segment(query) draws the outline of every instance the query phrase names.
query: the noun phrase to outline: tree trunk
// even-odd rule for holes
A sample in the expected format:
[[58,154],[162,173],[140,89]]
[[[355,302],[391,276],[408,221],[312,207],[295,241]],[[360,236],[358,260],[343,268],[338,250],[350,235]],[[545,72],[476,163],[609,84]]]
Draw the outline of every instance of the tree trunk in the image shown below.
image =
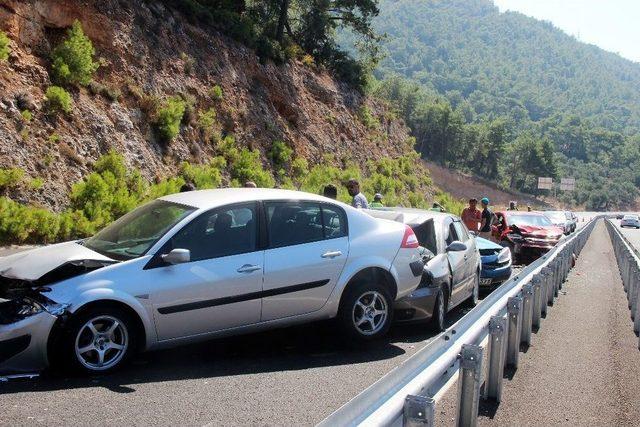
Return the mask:
[[279,19],[278,24],[276,35],[276,40],[282,44],[283,39],[285,26],[287,22],[289,4],[290,0],[282,0]]

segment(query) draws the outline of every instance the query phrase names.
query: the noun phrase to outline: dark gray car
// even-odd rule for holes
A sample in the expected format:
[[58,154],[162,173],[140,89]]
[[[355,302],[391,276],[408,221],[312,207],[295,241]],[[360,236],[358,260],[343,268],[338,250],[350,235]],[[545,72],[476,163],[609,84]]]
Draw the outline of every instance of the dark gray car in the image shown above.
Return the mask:
[[366,211],[375,217],[390,219],[409,225],[417,236],[426,265],[420,285],[409,295],[395,302],[394,307],[395,320],[403,322],[412,321],[431,321],[435,330],[444,330],[446,313],[467,300],[474,306],[478,300],[481,260],[475,239],[469,232],[458,216],[446,213],[404,208],[388,208],[381,210]]

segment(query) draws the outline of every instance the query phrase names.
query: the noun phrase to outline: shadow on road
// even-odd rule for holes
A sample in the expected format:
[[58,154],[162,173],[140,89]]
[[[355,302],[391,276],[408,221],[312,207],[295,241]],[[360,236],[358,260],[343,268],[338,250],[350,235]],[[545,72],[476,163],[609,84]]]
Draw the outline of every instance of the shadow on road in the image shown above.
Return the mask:
[[[137,384],[256,374],[281,371],[303,370],[331,366],[351,365],[395,358],[406,354],[401,344],[413,344],[417,347],[421,347],[436,334],[425,324],[395,324],[384,339],[364,344],[347,343],[342,339],[335,322],[327,321],[252,334],[213,340],[202,343],[137,355],[129,364],[120,371],[109,375],[85,377],[46,372],[36,380],[12,381],[0,385],[0,394],[9,393],[32,392],[92,387],[104,387],[114,392],[125,393],[135,392],[133,385]],[[447,327],[451,326],[471,309],[464,304],[447,314]],[[482,290],[480,296],[484,297],[490,291]]]

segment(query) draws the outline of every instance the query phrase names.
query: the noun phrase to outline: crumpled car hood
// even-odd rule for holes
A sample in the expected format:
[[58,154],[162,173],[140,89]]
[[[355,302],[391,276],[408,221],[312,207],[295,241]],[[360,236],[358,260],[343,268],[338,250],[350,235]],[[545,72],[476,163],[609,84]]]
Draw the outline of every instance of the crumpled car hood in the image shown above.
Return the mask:
[[11,279],[18,279],[32,282],[40,279],[47,274],[66,264],[81,265],[89,269],[93,269],[116,262],[116,261],[85,247],[74,241],[41,247],[0,258],[0,276]]
[[524,235],[535,237],[539,237],[543,238],[549,235],[560,235],[563,233],[562,229],[554,226],[552,227],[544,227],[524,225],[520,226],[515,225],[520,231]]

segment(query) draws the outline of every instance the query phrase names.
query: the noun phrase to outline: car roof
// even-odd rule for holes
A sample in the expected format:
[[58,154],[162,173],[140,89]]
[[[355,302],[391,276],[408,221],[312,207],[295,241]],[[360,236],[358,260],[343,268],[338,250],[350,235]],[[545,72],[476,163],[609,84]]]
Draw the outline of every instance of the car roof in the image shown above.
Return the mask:
[[178,193],[165,196],[160,198],[160,200],[171,202],[194,207],[200,209],[208,209],[235,203],[265,200],[309,200],[321,202],[329,202],[343,205],[341,202],[311,193],[290,190],[276,189],[252,188],[227,188],[223,189],[217,189],[201,190]]
[[407,224],[419,224],[431,219],[437,222],[441,222],[450,217],[455,219],[458,217],[450,213],[445,213],[414,208],[392,207],[387,207],[387,208],[364,210],[370,215],[377,218],[389,219]]

